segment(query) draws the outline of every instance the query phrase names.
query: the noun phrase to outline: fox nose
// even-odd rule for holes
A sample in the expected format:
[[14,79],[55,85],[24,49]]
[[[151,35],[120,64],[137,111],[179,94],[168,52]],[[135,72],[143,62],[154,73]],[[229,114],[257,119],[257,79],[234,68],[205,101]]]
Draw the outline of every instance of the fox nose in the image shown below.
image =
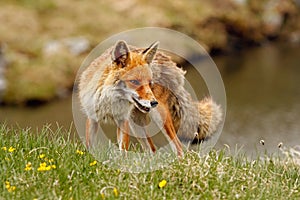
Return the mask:
[[152,108],[156,107],[158,104],[159,103],[155,100],[153,101],[151,101],[150,104]]

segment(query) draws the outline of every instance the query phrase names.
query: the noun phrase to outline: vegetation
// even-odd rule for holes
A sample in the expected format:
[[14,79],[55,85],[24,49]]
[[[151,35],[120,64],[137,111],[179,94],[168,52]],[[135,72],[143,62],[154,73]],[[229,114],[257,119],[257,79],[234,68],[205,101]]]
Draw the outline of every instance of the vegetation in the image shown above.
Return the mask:
[[[117,0],[107,1],[37,0],[13,0],[9,1],[0,1],[0,45],[9,64],[5,74],[7,82],[7,87],[1,101],[8,104],[23,104],[31,100],[46,101],[63,95],[72,88],[76,73],[88,52],[100,42],[113,34],[130,29],[147,26],[154,26],[170,28],[180,31],[194,38],[204,45],[208,51],[216,51],[243,47],[254,43],[259,44],[269,39],[278,37],[299,39],[299,10],[293,0],[278,1],[256,0],[241,1],[227,0],[213,0],[201,1],[193,0],[188,2],[184,1],[161,0],[143,1],[127,0],[121,3]],[[73,54],[67,49],[61,49],[53,53],[45,53],[45,46],[54,41],[61,41],[67,38],[77,37],[82,36],[90,42],[90,48],[78,55]]]
[[133,173],[123,172],[117,169],[112,169],[97,161],[84,147],[80,141],[76,140],[74,135],[68,131],[60,130],[53,132],[48,126],[36,132],[29,129],[10,129],[3,125],[0,128],[0,157],[1,161],[0,166],[0,199],[300,199],[300,184],[299,180],[300,168],[290,157],[280,158],[276,156],[271,157],[265,156],[254,159],[248,159],[243,155],[239,154],[235,155],[228,154],[228,150],[213,150],[207,155],[200,156],[195,152],[187,152],[184,158],[173,163],[164,169],[145,173]]

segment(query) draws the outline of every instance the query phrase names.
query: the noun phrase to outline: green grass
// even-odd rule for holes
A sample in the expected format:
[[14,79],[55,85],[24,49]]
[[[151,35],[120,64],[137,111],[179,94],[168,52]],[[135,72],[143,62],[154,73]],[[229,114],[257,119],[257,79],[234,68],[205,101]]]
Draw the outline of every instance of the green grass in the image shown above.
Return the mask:
[[[213,150],[207,155],[200,156],[194,152],[187,152],[184,158],[173,163],[164,169],[146,173],[130,173],[111,168],[96,161],[94,157],[86,151],[82,143],[74,138],[72,134],[63,130],[53,131],[46,127],[39,131],[15,129],[10,129],[5,126],[0,126],[0,173],[0,199],[116,199],[237,199],[300,199],[300,193],[300,167],[290,158],[266,157],[250,160],[243,155],[229,155],[226,150],[217,151]],[[159,183],[166,179],[166,185],[159,187]]]

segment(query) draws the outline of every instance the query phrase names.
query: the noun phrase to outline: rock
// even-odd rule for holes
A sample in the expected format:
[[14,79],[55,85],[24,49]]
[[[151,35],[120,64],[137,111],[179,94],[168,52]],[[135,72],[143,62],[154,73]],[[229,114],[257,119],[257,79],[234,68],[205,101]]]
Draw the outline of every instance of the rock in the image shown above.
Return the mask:
[[61,51],[62,51],[63,47],[62,43],[58,41],[54,40],[53,40],[51,41],[50,41],[44,46],[43,51],[44,55],[47,56],[56,54]]
[[3,76],[0,76],[0,103],[1,101],[2,98],[1,98],[7,86],[6,81]]
[[300,17],[297,5],[294,0],[269,0],[263,7],[262,19],[264,32],[267,37],[279,36],[281,34],[285,32],[285,36],[287,31],[290,33],[294,31],[299,30],[299,17]]
[[68,48],[70,52],[74,55],[79,55],[85,52],[90,48],[90,44],[88,40],[86,38],[82,37],[75,37],[73,38],[67,38],[62,40],[63,44],[65,44]]
[[300,43],[300,31],[298,32],[294,32],[290,34],[289,40],[291,43],[296,44]]
[[239,5],[243,5],[243,6],[247,4],[247,0],[231,0],[232,2]]
[[44,55],[47,56],[58,54],[63,51],[67,51],[71,53],[72,55],[76,56],[81,54],[85,52],[90,49],[90,42],[84,37],[81,36],[79,37],[66,38],[59,40],[52,40],[45,44],[43,51]]
[[6,68],[8,63],[6,59],[4,54],[3,45],[0,45],[0,102],[2,101],[2,97],[7,87],[7,85],[4,73],[5,73]]
[[281,3],[277,0],[270,0],[266,5],[263,14],[262,19],[265,25],[265,31],[267,35],[276,35],[280,29],[283,23],[283,15],[281,14],[279,9],[278,9],[280,5],[278,4]]

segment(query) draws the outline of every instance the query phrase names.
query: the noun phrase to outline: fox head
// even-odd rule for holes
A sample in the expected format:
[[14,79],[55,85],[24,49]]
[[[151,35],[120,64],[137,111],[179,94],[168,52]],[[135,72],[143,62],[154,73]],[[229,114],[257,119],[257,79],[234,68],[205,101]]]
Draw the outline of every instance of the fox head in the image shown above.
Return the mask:
[[152,77],[151,64],[154,57],[156,53],[159,43],[155,42],[146,49],[139,53],[134,51],[130,51],[125,41],[118,41],[112,51],[111,56],[114,66],[117,70],[117,75],[118,77],[116,82],[117,88],[122,90],[123,97],[124,97],[130,102],[134,104],[137,109],[144,113],[150,112],[151,108],[156,107],[158,103],[151,89],[152,84]]

